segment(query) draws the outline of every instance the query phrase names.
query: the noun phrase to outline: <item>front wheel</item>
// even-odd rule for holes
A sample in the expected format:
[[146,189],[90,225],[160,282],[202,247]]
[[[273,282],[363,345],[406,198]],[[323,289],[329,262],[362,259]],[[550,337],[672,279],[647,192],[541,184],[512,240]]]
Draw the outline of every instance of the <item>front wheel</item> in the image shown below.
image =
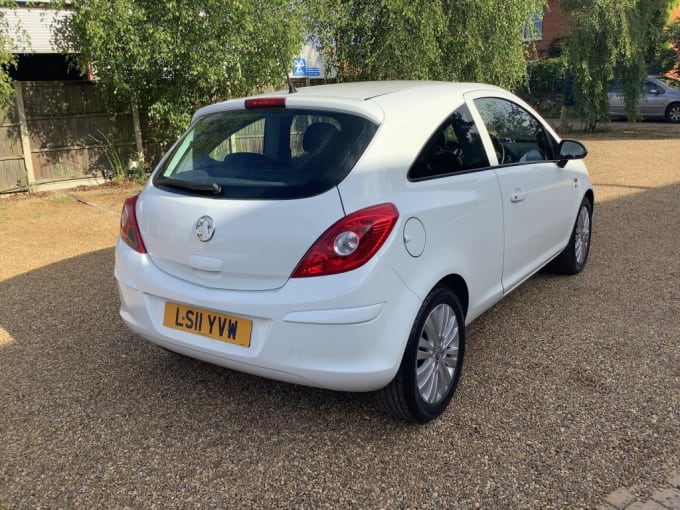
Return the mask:
[[589,252],[591,241],[592,217],[592,203],[588,197],[584,197],[579,210],[568,244],[565,248],[551,263],[548,267],[548,269],[558,273],[573,275],[582,271],[585,266]]
[[412,422],[425,423],[439,416],[447,408],[459,381],[463,363],[465,339],[465,327],[462,309],[456,296],[451,290],[443,286],[437,286],[426,297],[415,319],[398,372],[390,384],[378,392],[379,401],[386,410],[399,418]]
[[666,111],[666,117],[668,121],[676,123],[680,122],[680,103],[673,103],[669,105]]

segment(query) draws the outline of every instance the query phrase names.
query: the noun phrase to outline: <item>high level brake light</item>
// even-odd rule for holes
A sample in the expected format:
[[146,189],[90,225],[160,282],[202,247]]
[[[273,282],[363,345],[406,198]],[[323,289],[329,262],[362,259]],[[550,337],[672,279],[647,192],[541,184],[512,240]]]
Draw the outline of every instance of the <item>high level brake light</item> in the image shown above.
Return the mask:
[[120,236],[122,240],[132,248],[138,252],[144,254],[146,251],[139,229],[136,216],[136,204],[139,194],[136,194],[126,199],[123,206],[120,222]]
[[286,106],[286,97],[264,97],[262,98],[253,98],[245,100],[244,105],[246,109],[269,108],[280,108]]
[[366,208],[355,212],[341,219],[322,234],[304,256],[292,274],[292,278],[321,276],[342,273],[358,268],[370,260],[385,242],[398,219],[399,215],[398,211],[393,204],[387,203]]

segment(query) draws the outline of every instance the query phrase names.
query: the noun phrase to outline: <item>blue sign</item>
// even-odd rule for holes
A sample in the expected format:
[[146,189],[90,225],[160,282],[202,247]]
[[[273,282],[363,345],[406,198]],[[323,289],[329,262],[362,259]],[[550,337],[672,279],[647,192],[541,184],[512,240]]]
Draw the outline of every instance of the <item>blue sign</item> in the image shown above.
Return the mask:
[[308,67],[306,70],[306,76],[309,77],[320,77],[321,75],[321,71],[319,67]]
[[303,78],[307,76],[306,59],[302,57],[293,59],[293,70],[292,77],[299,77]]

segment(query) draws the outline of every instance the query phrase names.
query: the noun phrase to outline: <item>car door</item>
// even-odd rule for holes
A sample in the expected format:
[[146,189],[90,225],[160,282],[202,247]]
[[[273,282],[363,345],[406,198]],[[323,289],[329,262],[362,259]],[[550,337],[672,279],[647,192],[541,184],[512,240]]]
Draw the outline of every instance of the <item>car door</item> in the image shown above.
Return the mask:
[[463,275],[468,285],[469,298],[468,319],[472,319],[503,296],[501,281],[503,258],[503,215],[497,178],[490,164],[479,134],[478,126],[473,120],[467,106],[463,104],[455,110],[429,137],[408,172],[408,193],[399,201],[400,213],[417,219],[423,230],[423,254],[410,252],[417,244],[411,240],[407,248],[413,257],[418,257],[417,269],[409,264],[397,269],[405,282],[417,281],[413,288],[435,275],[436,279],[452,273]]
[[623,89],[623,85],[621,80],[616,80],[612,85],[610,90],[608,91],[609,111],[609,116],[613,118],[626,117]]
[[573,182],[568,172],[558,166],[554,156],[556,142],[535,116],[526,109],[510,99],[497,97],[477,97],[473,101],[485,127],[491,143],[496,161],[496,172],[501,192],[504,221],[504,254],[502,280],[504,291],[508,292],[540,268],[565,247],[573,221],[572,215],[575,192]]
[[645,82],[645,90],[640,105],[640,116],[648,118],[656,118],[664,116],[667,102],[665,95],[665,89],[659,84],[649,80]]

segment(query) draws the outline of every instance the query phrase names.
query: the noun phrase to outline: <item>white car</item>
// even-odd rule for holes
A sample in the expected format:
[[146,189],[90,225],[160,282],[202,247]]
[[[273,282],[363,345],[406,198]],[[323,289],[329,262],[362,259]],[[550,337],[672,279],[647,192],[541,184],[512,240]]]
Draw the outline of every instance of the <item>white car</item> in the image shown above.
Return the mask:
[[169,350],[229,368],[282,381],[337,390],[378,393],[385,408],[401,418],[422,423],[439,416],[448,405],[462,372],[466,325],[547,264],[558,272],[574,274],[583,270],[589,251],[594,195],[584,163],[587,150],[578,142],[562,139],[522,100],[499,88],[483,84],[405,81],[334,84],[229,101],[198,110],[189,129],[163,158],[142,192],[124,202],[115,265],[123,320],[133,331]]

